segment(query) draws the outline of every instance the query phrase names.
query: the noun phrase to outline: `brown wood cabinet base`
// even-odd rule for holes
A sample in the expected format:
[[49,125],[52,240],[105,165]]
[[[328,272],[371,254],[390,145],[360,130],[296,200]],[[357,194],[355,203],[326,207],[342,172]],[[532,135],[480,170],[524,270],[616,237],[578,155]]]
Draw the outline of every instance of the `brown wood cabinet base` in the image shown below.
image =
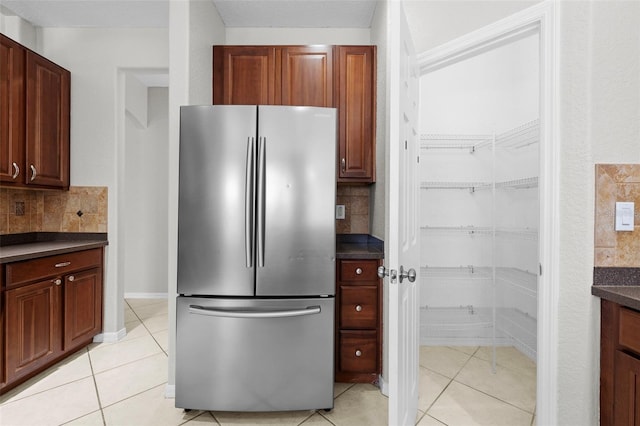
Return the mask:
[[640,425],[640,312],[634,310],[603,299],[601,303],[601,346],[600,369],[600,425],[605,426],[615,426]]
[[377,383],[382,364],[382,282],[377,276],[377,268],[382,262],[376,259],[339,259],[337,264],[336,315],[336,337],[335,382],[348,382]]
[[3,349],[0,359],[0,395],[38,374],[69,355],[92,342],[94,336],[102,331],[103,247],[88,250],[10,263],[1,265],[0,293],[2,306],[0,342]]

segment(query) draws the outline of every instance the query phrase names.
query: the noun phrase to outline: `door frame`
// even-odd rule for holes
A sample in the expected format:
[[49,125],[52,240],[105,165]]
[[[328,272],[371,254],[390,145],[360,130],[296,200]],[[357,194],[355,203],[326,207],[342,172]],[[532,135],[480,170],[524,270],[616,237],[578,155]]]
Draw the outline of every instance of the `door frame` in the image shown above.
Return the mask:
[[538,287],[537,336],[537,402],[536,417],[538,424],[555,424],[557,417],[558,332],[559,260],[559,190],[560,164],[558,84],[559,69],[557,15],[555,2],[548,0],[416,56],[422,75],[538,32],[540,39],[540,174],[539,180],[540,214],[539,247],[540,274]]

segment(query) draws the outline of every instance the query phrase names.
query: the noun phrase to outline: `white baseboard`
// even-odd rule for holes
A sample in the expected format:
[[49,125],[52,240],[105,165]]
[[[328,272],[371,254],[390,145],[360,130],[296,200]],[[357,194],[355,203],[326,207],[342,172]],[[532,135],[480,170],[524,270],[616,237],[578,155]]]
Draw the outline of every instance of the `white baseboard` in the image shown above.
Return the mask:
[[123,328],[116,332],[101,333],[93,337],[93,342],[98,343],[109,343],[118,342],[126,336],[126,328]]
[[389,395],[389,391],[388,384],[384,379],[382,375],[380,374],[378,378],[378,383],[380,390],[382,394],[388,397]]
[[170,399],[175,398],[175,385],[171,385],[167,384],[165,388],[165,397],[166,399]]
[[169,294],[165,293],[141,293],[131,292],[129,293],[125,293],[124,296],[125,299],[167,299]]

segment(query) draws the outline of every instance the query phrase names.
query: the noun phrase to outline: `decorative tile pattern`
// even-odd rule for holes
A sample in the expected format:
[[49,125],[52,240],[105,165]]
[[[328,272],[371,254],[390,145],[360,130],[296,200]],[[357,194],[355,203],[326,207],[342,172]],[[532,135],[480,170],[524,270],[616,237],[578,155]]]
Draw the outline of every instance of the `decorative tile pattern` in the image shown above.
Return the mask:
[[[595,267],[629,267],[640,266],[640,239],[637,234],[640,229],[640,164],[598,164],[596,168],[595,244]],[[615,201],[626,201],[635,202],[636,206],[635,219],[635,232],[616,232],[614,228],[615,224]]]
[[67,191],[49,191],[0,188],[0,235],[31,232],[107,232],[108,194],[107,187],[72,187]]
[[[388,400],[376,386],[368,384],[335,383],[334,388],[334,409],[329,412],[322,410],[263,413],[246,413],[186,411],[174,407],[174,400],[164,397],[167,374],[167,325],[166,300],[153,299],[147,300],[127,300],[127,336],[119,342],[92,344],[15,389],[0,397],[0,423],[10,425],[46,425],[50,424],[97,425],[248,425],[268,424],[304,426],[386,426],[388,416]],[[416,424],[420,426],[455,425],[531,425],[534,418],[536,365],[514,348],[497,348],[498,373],[493,375],[488,361],[492,352],[489,347],[421,347],[420,394]],[[164,331],[153,332],[154,328],[162,326]]]

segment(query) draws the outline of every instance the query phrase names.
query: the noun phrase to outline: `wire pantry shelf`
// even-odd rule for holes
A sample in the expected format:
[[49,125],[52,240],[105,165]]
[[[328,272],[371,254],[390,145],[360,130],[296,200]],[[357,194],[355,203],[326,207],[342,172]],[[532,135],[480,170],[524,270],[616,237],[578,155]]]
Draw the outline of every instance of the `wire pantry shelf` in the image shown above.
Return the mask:
[[530,228],[496,228],[496,236],[502,238],[518,239],[532,241],[538,241],[538,230]]
[[468,190],[472,193],[479,190],[487,190],[492,188],[492,184],[487,182],[438,182],[429,181],[425,182],[421,182],[421,189],[464,189]]
[[537,275],[531,272],[516,268],[497,267],[496,270],[496,280],[507,284],[519,290],[529,296],[535,297],[537,295],[538,281]]
[[538,188],[538,176],[513,180],[500,182],[495,183],[496,188],[507,189],[521,189]]
[[462,226],[456,227],[441,227],[425,226],[421,226],[421,229],[425,231],[433,234],[444,235],[462,235],[466,234],[470,236],[480,235],[487,236],[491,235],[493,233],[493,229],[490,227]]
[[472,265],[453,267],[431,267],[427,265],[421,267],[421,277],[425,278],[427,281],[456,280],[462,280],[466,281],[473,280],[490,280],[492,276],[492,271],[490,267],[480,267]]
[[493,139],[493,135],[481,135],[429,134],[421,135],[421,148],[427,150],[466,150],[470,153],[474,153],[478,149],[486,144],[490,144]]
[[[494,134],[423,134],[421,137],[421,148],[427,150],[465,150],[474,153],[478,150],[487,147],[491,147],[494,143]],[[495,135],[495,146],[518,149],[534,144],[539,142],[540,127],[540,123],[539,119],[535,119],[502,133]]]
[[425,306],[420,308],[420,314],[421,328],[454,331],[460,331],[481,328],[493,328],[493,322],[488,308],[478,308],[471,305],[466,306],[450,307],[435,307]]
[[507,148],[514,148],[516,149],[525,147],[539,142],[539,138],[540,128],[539,119],[535,119],[498,135],[496,135],[496,145]]

